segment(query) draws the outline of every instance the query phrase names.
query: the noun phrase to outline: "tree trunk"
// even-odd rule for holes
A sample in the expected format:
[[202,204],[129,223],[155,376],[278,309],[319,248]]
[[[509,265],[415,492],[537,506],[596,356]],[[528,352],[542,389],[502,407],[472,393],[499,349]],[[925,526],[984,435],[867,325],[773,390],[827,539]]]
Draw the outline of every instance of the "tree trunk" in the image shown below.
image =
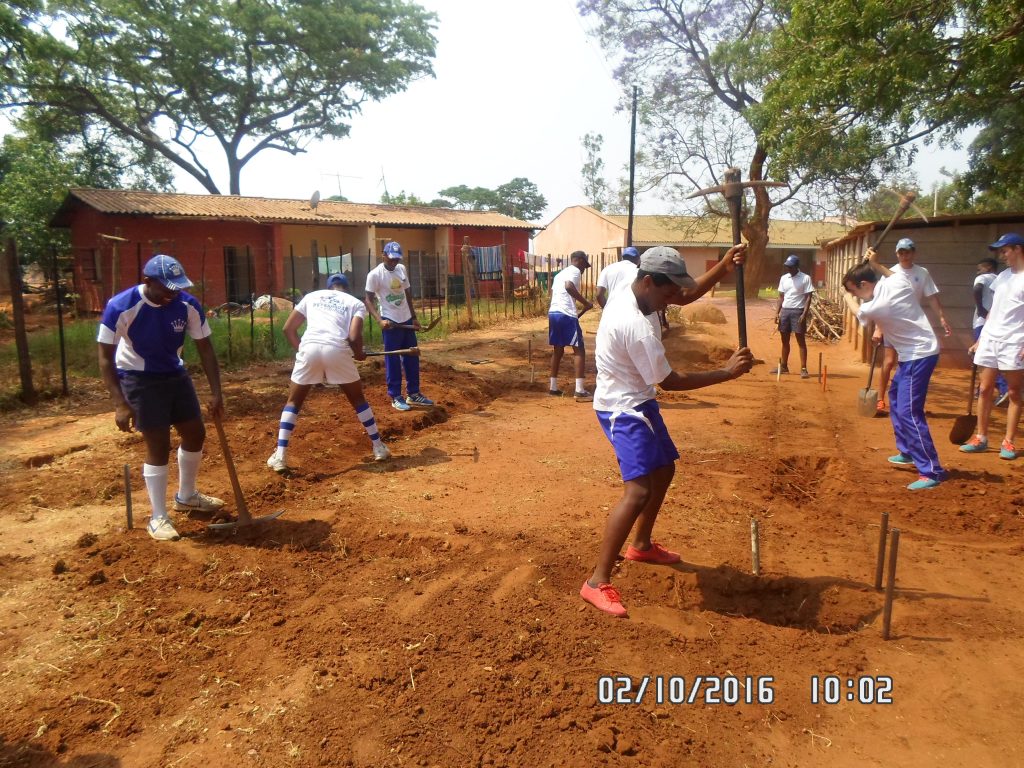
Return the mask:
[[[755,201],[754,210],[743,226],[743,232],[749,244],[749,250],[746,265],[744,270],[746,279],[745,294],[748,298],[756,298],[765,274],[770,273],[766,260],[766,249],[769,242],[769,219],[773,205],[767,189],[763,187],[753,187],[753,194]],[[763,172],[767,154],[763,146],[757,145],[749,168],[749,180],[754,181],[764,180]]]

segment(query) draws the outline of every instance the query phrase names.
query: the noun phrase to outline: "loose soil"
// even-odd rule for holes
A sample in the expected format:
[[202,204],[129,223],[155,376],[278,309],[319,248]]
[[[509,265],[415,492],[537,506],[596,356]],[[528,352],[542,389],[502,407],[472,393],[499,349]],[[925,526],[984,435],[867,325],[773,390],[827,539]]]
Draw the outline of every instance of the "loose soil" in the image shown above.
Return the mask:
[[[363,366],[367,393],[395,459],[373,464],[368,441],[337,389],[315,391],[299,420],[289,457],[298,471],[284,479],[266,469],[290,368],[283,363],[227,375],[228,433],[251,513],[288,512],[263,528],[224,535],[207,533],[204,517],[175,516],[182,542],[158,543],[146,536],[141,438],[117,432],[103,392],[96,383],[76,382],[74,397],[3,418],[0,474],[0,767],[143,766],[1007,766],[1024,764],[1019,697],[1024,655],[1021,463],[958,453],[945,437],[966,403],[967,375],[939,370],[928,403],[931,425],[951,479],[935,490],[913,494],[903,487],[915,477],[885,463],[894,448],[888,420],[858,417],[855,399],[867,373],[848,344],[811,344],[812,370],[821,351],[829,370],[827,392],[813,379],[769,376],[766,364],[734,383],[660,398],[665,419],[683,455],[655,534],[684,554],[683,564],[669,568],[622,562],[614,575],[631,617],[616,621],[580,601],[578,589],[591,570],[607,513],[622,492],[617,466],[589,405],[547,395],[546,323],[541,318],[424,344],[423,382],[437,409],[399,414],[388,406],[379,363]],[[678,367],[707,369],[728,355],[736,331],[728,300],[708,298],[730,317],[727,326],[692,323],[665,339]],[[902,532],[891,640],[881,639],[883,596],[873,588],[880,515]],[[687,694],[697,676],[737,678],[721,688],[739,704],[655,702],[658,676],[666,697],[684,677]],[[779,354],[768,302],[753,302],[749,323],[754,353],[771,362]],[[640,704],[600,704],[602,675],[652,680]],[[200,479],[203,490],[230,499],[230,485],[216,439],[211,439]],[[892,678],[891,704],[855,703],[845,697],[880,677]],[[839,675],[841,702],[812,703],[811,679]],[[123,467],[130,464],[136,525],[125,531]],[[750,519],[760,525],[761,576],[751,575]],[[591,349],[598,317],[584,318]],[[1005,411],[997,411],[991,438],[1001,433]]]

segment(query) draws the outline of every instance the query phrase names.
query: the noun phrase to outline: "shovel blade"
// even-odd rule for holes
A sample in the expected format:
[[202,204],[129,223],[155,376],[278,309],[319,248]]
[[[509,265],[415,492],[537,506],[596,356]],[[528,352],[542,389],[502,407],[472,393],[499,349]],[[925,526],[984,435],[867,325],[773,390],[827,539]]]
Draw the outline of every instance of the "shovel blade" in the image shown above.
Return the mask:
[[207,529],[213,531],[218,531],[233,530],[242,527],[248,527],[256,524],[268,522],[276,519],[283,515],[285,511],[282,509],[270,514],[256,518],[252,518],[247,522],[239,520],[207,524]]
[[870,417],[874,417],[877,412],[877,407],[878,395],[877,390],[872,389],[862,388],[858,394],[858,412],[861,416]]
[[977,417],[973,415],[963,415],[956,418],[950,432],[949,436],[951,443],[959,445],[965,443],[974,435],[977,424]]

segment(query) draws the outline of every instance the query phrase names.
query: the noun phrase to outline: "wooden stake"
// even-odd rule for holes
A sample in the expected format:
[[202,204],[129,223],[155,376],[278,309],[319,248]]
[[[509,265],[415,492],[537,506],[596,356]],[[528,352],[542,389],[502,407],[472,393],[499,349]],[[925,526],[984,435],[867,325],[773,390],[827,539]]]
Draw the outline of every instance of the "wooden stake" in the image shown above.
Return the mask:
[[755,576],[760,576],[760,562],[759,539],[759,525],[757,519],[751,518],[750,524],[751,530],[752,566],[752,571]]
[[781,379],[782,365],[782,360],[780,357],[778,360],[778,365],[776,371],[776,379],[779,383]]
[[882,639],[886,640],[890,639],[891,617],[892,607],[895,585],[896,571],[900,533],[900,529],[894,527],[891,532],[891,546],[889,555],[887,579],[883,615]]
[[822,391],[827,393],[827,376],[828,370],[826,365],[823,369],[822,380]]
[[133,530],[133,517],[132,498],[130,480],[130,465],[125,463],[123,468],[124,478],[127,531]]
[[822,369],[823,353],[819,351],[818,358],[818,376],[817,376],[819,384],[821,383],[822,379]]
[[876,590],[880,590],[882,586],[888,528],[889,512],[882,512],[881,516],[879,542],[874,586]]

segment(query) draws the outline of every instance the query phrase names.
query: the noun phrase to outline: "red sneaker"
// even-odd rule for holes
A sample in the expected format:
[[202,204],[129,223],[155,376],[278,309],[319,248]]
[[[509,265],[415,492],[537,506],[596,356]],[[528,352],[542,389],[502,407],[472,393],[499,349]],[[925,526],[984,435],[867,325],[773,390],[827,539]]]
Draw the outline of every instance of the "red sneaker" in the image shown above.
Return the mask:
[[619,592],[611,584],[605,583],[600,584],[596,587],[590,586],[589,581],[585,581],[580,591],[580,596],[587,602],[599,609],[616,617],[626,617],[627,611],[621,600]]
[[625,554],[625,558],[633,561],[667,565],[677,563],[681,561],[681,556],[677,553],[668,550],[656,542],[652,541],[650,549],[642,550],[637,549],[630,545],[628,546]]

